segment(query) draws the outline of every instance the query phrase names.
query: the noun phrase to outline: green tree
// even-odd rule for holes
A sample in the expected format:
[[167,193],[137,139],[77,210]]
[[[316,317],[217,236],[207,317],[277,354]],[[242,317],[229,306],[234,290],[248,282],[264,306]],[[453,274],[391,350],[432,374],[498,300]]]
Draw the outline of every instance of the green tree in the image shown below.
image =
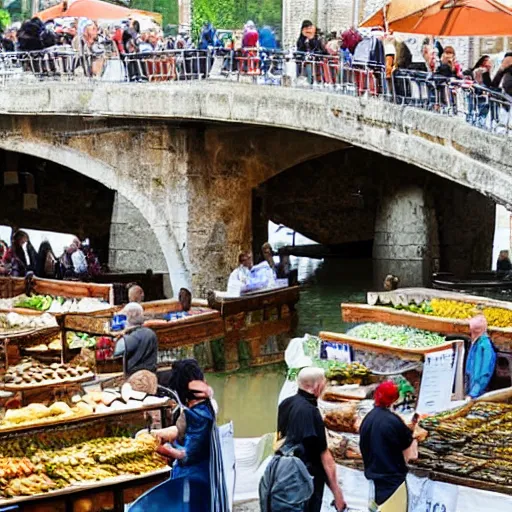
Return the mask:
[[11,25],[11,17],[8,11],[4,9],[0,9],[0,29],[3,30]]
[[196,36],[205,22],[210,21],[217,29],[242,29],[245,23],[249,20],[253,21],[260,27],[267,25],[271,26],[279,34],[281,30],[282,14],[282,0],[193,0],[193,32]]
[[169,24],[179,24],[179,13],[178,0],[132,0],[130,3],[130,7],[136,9],[154,12],[162,14],[162,26],[164,27]]

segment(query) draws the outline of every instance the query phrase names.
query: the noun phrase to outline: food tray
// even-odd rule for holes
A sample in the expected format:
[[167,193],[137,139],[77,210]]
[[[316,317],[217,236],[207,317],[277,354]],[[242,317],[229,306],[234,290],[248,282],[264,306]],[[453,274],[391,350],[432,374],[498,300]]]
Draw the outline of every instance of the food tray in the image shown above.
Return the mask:
[[427,354],[437,352],[454,347],[454,343],[458,343],[460,340],[451,340],[439,345],[420,348],[402,347],[395,346],[384,342],[353,337],[340,333],[324,332],[320,332],[319,336],[322,340],[333,341],[350,345],[356,348],[365,349],[378,349],[385,352],[421,357]]
[[18,384],[18,385],[6,383],[0,383],[0,389],[7,391],[22,391],[32,389],[36,389],[69,384],[84,382],[92,380],[95,378],[95,374],[91,372],[90,373],[77,377],[69,378],[61,380],[48,380],[43,382],[37,383]]
[[20,425],[15,427],[4,427],[0,426],[0,437],[10,434],[23,432],[42,428],[62,426],[89,420],[98,420],[115,416],[122,416],[126,414],[141,413],[158,410],[171,406],[173,402],[169,400],[158,404],[154,404],[140,407],[106,412],[102,413],[96,413],[85,415],[80,415],[68,417],[60,419],[57,418],[52,421],[37,421],[33,423]]
[[[53,362],[62,357],[62,350],[57,350],[35,351],[25,347],[21,347],[20,350],[22,357],[31,357],[39,361],[44,362]],[[80,354],[82,348],[78,348],[70,349],[68,348],[67,352],[72,358]]]
[[98,488],[108,487],[123,483],[131,482],[135,483],[139,480],[142,480],[161,475],[170,474],[170,467],[165,467],[158,470],[138,475],[123,475],[104,479],[97,481],[81,482],[53,491],[27,496],[23,496],[4,499],[0,499],[0,506],[15,505],[19,503],[25,503],[33,500],[64,496],[74,493],[87,490]]
[[4,331],[0,331],[0,340],[18,341],[18,339],[33,335],[41,335],[41,336],[53,333],[57,334],[59,331],[59,326],[49,326],[36,329],[22,330],[15,331],[15,330]]

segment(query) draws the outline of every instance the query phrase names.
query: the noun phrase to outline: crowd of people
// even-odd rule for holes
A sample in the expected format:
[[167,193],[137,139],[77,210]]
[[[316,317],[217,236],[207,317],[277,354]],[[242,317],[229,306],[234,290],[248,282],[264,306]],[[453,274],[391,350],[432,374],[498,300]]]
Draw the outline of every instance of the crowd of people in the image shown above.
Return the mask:
[[[507,53],[493,74],[493,64],[489,55],[482,55],[474,65],[466,69],[458,62],[454,46],[442,46],[441,41],[425,38],[422,47],[423,62],[413,62],[412,54],[406,42],[396,38],[394,34],[375,29],[365,38],[356,28],[325,34],[309,20],[303,20],[295,48],[295,59],[299,62],[299,73],[321,82],[335,82],[339,79],[340,63],[357,66],[361,65],[372,69],[378,79],[370,86],[375,94],[392,90],[398,95],[406,97],[410,92],[407,84],[403,83],[403,73],[408,71],[429,73],[433,78],[458,80],[468,85],[474,84],[485,90],[501,92],[512,96],[512,52]],[[105,62],[102,56],[111,52],[120,57],[130,55],[132,67],[136,67],[133,56],[169,50],[205,51],[230,50],[236,52],[239,64],[225,69],[232,71],[234,67],[243,72],[268,72],[270,66],[262,64],[262,52],[272,53],[279,50],[279,42],[274,31],[268,26],[259,28],[251,20],[245,24],[239,41],[235,41],[234,32],[221,40],[217,29],[210,23],[205,23],[195,42],[187,31],[181,29],[175,38],[154,24],[141,30],[139,20],[131,19],[109,24],[98,24],[92,20],[84,19],[73,21],[61,19],[44,22],[37,18],[32,18],[21,25],[18,29],[10,28],[1,36],[1,46],[4,51],[34,52],[57,47],[67,47],[88,60],[85,70],[86,74],[97,75],[105,72]],[[328,57],[339,60],[330,62],[336,69],[331,69],[327,66],[304,66],[305,55],[309,55],[308,62]],[[126,63],[128,80],[139,80],[149,73],[138,73]],[[204,61],[201,70],[196,70],[196,75],[208,73]],[[477,106],[483,116],[488,114],[483,105]]]
[[31,272],[39,277],[54,279],[70,279],[74,278],[83,279],[99,275],[102,271],[98,258],[90,245],[84,244],[76,236],[70,245],[66,247],[61,255],[57,257],[52,248],[50,243],[46,240],[41,243],[37,252],[32,244],[28,235],[25,231],[19,230],[13,233],[11,245],[0,239],[0,275],[18,277],[24,277]]

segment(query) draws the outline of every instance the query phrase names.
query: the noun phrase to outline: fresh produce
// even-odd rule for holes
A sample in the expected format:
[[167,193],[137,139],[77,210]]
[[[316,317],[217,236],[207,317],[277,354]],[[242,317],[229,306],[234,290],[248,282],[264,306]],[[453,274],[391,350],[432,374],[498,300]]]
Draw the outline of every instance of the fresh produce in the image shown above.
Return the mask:
[[98,311],[111,308],[110,304],[99,299],[87,297],[83,298],[75,298],[67,299],[63,297],[55,297],[48,295],[35,295],[29,296],[25,295],[21,295],[16,297],[8,299],[0,299],[0,309],[25,308],[43,312],[56,313],[78,312],[83,313]]
[[512,405],[499,403],[476,402],[448,412],[425,418],[420,421],[420,426],[428,432],[428,437],[420,443],[418,466],[481,480],[509,485],[512,484],[512,451],[510,447],[512,440]]
[[66,337],[69,349],[82,348],[95,348],[97,341],[95,337],[85,333],[66,332]]
[[[14,302],[14,307],[32,309],[40,311],[45,311],[49,310],[52,305],[54,299],[49,295],[44,296],[42,295],[34,295],[29,297],[25,296],[21,296],[19,299]],[[62,299],[56,299],[59,300],[64,300]]]
[[322,341],[319,337],[306,334],[305,339],[303,343],[304,355],[314,358],[318,358],[320,354],[320,350]]
[[40,315],[21,315],[14,312],[8,313],[0,313],[0,333],[5,333],[23,331],[27,331],[52,327],[56,327],[57,323],[56,318],[47,313]]
[[39,494],[85,481],[94,481],[122,475],[138,475],[164,468],[167,462],[154,452],[158,444],[150,434],[143,434],[134,439],[122,437],[98,438],[66,446],[51,448],[44,446],[33,446],[29,457],[20,458],[6,457],[0,458],[0,496],[5,497],[27,496]]
[[335,361],[329,361],[326,370],[326,378],[331,381],[335,381],[336,383],[349,384],[362,384],[364,380],[366,380],[370,373],[368,369],[363,364],[356,362],[350,363],[346,363]]
[[446,342],[445,337],[431,332],[404,326],[396,326],[380,323],[367,323],[359,325],[348,331],[347,335],[363,339],[371,340],[394,346],[405,348],[420,348],[436,346]]
[[87,368],[80,366],[74,367],[68,364],[52,363],[50,366],[30,358],[25,358],[19,364],[9,367],[3,378],[4,384],[21,387],[63,382],[69,380],[75,380],[91,378],[95,375]]
[[429,301],[424,301],[418,305],[414,303],[407,305],[397,305],[393,307],[396,309],[409,311],[415,313],[435,316],[443,318],[469,319],[479,314],[483,314],[486,318],[489,326],[496,327],[512,327],[512,309],[501,308],[497,307],[491,307],[459,301],[435,298]]

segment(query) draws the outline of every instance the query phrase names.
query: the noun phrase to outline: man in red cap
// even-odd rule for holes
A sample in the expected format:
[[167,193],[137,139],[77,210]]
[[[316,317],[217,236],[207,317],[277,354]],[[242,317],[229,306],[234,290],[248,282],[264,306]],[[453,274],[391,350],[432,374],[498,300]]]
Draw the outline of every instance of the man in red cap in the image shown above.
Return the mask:
[[416,442],[413,438],[413,433],[405,424],[400,417],[390,410],[391,406],[399,399],[399,392],[397,386],[391,380],[383,383],[376,389],[374,398],[375,407],[363,420],[360,430],[360,447],[365,469],[365,475],[371,484],[373,502],[370,509],[382,512],[407,512],[407,496],[406,477],[408,470],[406,465],[411,453],[416,450]]

